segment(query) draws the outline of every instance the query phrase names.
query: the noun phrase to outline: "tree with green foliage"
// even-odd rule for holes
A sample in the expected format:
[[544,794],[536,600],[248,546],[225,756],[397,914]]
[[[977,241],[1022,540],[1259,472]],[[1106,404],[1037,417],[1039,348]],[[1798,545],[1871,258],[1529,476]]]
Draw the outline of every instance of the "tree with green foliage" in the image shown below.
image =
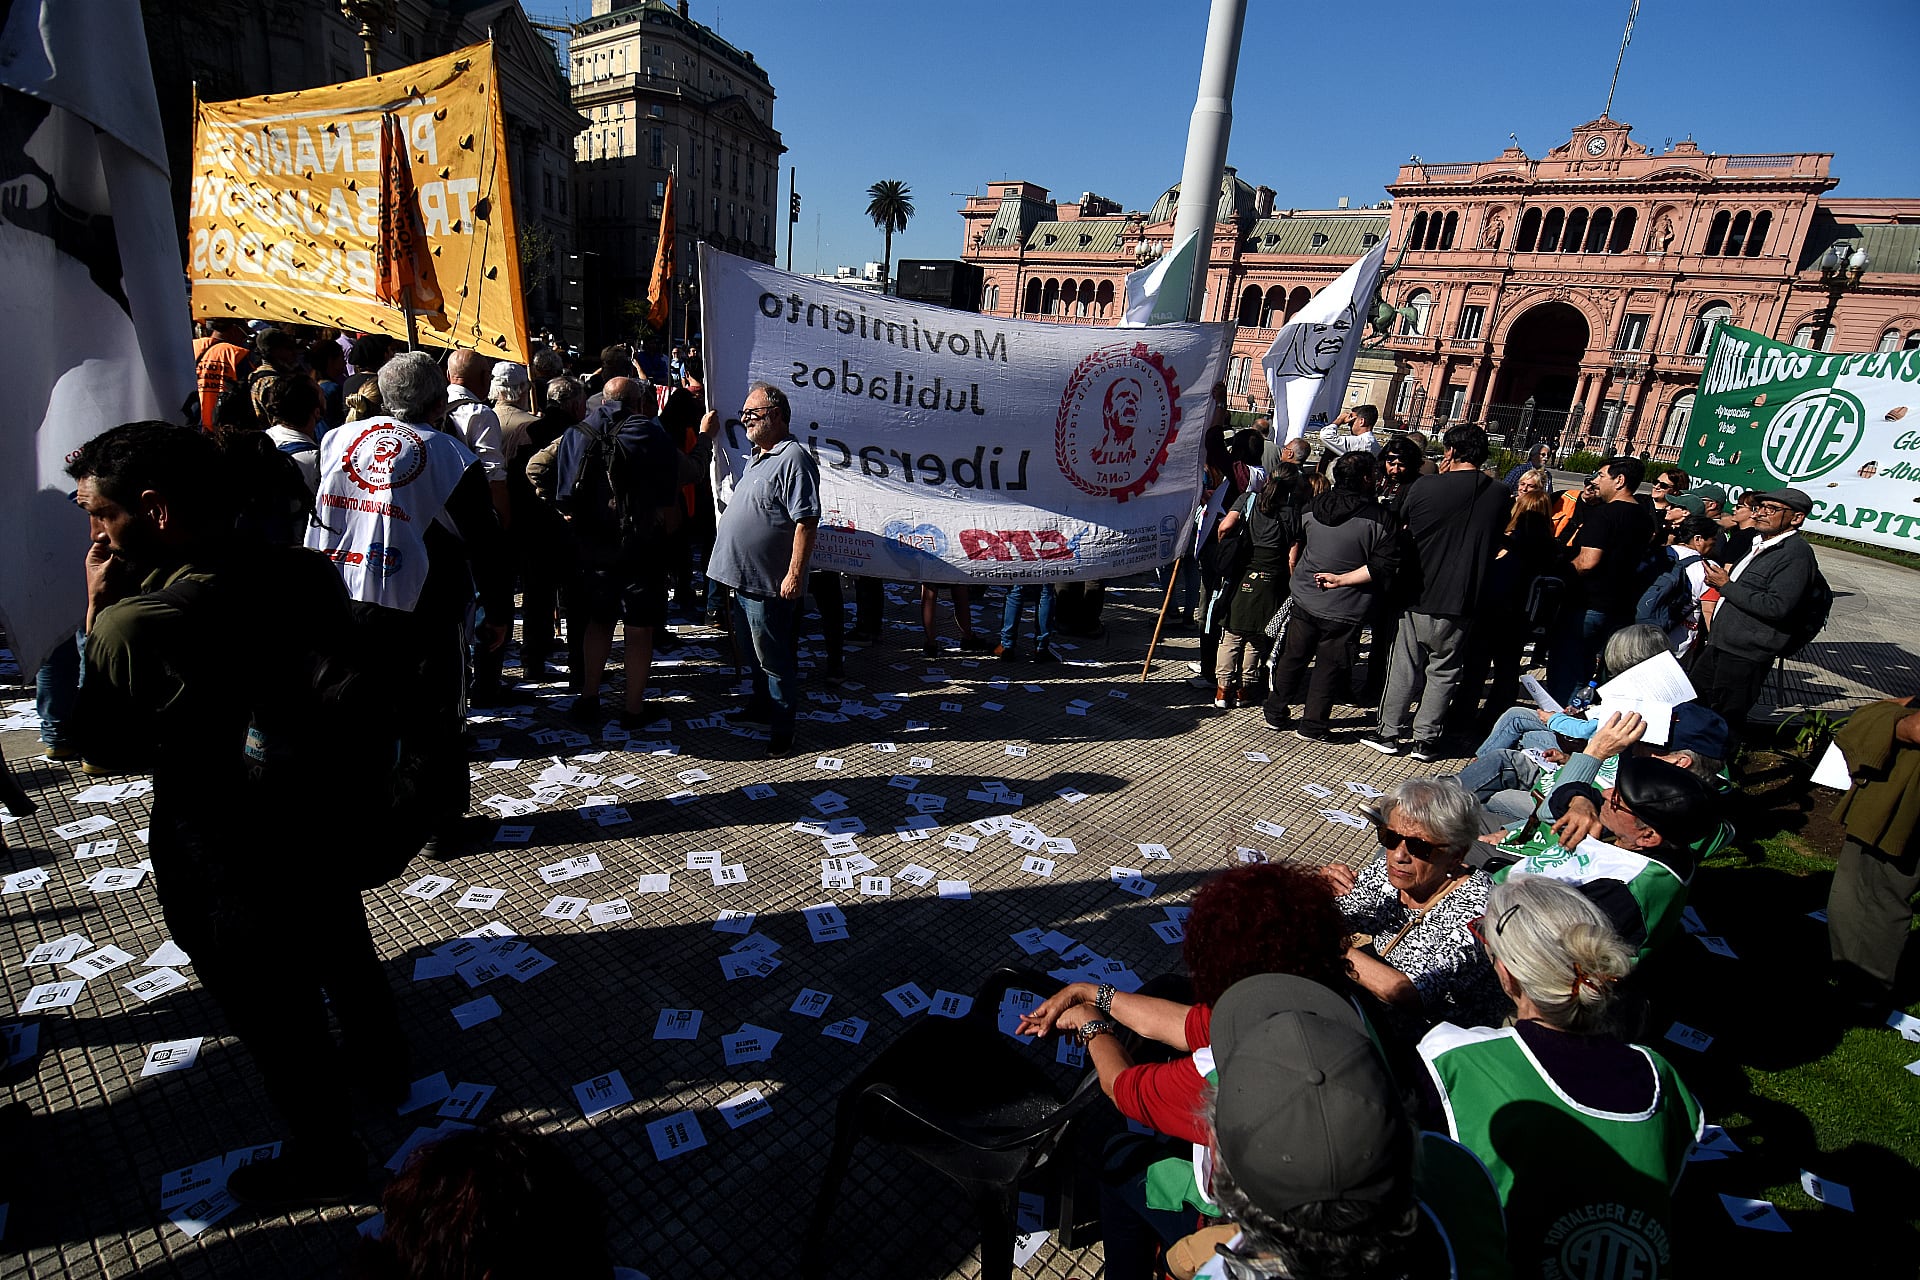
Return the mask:
[[891,292],[891,243],[896,230],[903,233],[915,212],[910,189],[904,182],[897,180],[884,180],[870,185],[868,192],[870,199],[866,212],[876,226],[885,232],[885,255],[883,267],[883,289]]

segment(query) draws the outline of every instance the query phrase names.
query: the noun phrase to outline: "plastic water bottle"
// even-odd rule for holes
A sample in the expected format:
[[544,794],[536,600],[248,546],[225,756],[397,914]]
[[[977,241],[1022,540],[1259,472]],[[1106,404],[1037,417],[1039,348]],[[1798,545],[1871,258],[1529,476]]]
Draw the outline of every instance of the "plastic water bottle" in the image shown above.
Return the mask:
[[1594,704],[1597,698],[1597,681],[1589,681],[1587,685],[1576,693],[1567,705],[1567,711],[1571,713],[1581,713]]

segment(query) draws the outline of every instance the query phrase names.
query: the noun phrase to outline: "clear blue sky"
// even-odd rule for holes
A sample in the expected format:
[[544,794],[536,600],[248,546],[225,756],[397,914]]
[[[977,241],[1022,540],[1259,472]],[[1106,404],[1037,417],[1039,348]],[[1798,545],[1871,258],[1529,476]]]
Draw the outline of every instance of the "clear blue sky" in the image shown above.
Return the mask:
[[[918,215],[894,244],[895,258],[958,256],[963,195],[999,178],[1027,178],[1068,201],[1089,189],[1141,210],[1179,177],[1209,8],[1205,0],[1109,0],[1096,4],[848,0],[693,0],[692,15],[756,56],[776,87],[775,121],[798,171],[803,210],[792,260],[803,273],[881,257],[881,236],[863,214],[872,181],[898,178],[911,186]],[[1603,108],[1628,0],[1326,3],[1251,0],[1241,57],[1229,160],[1249,182],[1275,187],[1280,208],[1374,202],[1411,152],[1433,163],[1493,158],[1515,132],[1528,154],[1538,157]],[[1651,148],[1688,135],[1712,152],[1833,151],[1839,196],[1920,196],[1920,4],[1913,0],[1828,0],[1824,3],[1643,0],[1611,114]],[[524,0],[529,11],[563,13],[569,0]]]

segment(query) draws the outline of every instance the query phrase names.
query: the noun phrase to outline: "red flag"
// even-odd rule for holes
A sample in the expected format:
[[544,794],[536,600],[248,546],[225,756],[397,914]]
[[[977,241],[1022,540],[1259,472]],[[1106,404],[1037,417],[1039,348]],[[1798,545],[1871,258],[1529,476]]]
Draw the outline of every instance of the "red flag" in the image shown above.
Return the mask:
[[381,148],[382,172],[376,271],[376,296],[391,305],[403,306],[417,278],[415,259],[421,231],[412,176],[410,151],[401,121],[391,111],[382,117]]
[[673,275],[675,226],[673,209],[674,191],[674,175],[670,170],[664,194],[659,237],[649,290],[648,321],[655,331],[664,332],[669,323]]

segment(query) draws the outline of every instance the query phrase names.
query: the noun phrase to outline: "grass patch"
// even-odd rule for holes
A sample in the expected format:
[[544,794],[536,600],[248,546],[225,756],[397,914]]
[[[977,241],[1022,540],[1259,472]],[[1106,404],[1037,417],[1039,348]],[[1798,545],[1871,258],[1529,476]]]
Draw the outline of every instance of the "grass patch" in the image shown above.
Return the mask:
[[1920,569],[1920,554],[1913,553],[1872,544],[1836,538],[1814,532],[1803,527],[1801,534],[1814,544],[1913,569]]
[[[1798,770],[1765,758],[1751,762],[1735,818],[1741,830],[1735,843],[1698,869],[1689,898],[1710,933],[1725,937],[1740,959],[1717,957],[1692,938],[1677,938],[1648,975],[1654,1003],[1645,1038],[1673,1062],[1706,1111],[1744,1150],[1738,1157],[1690,1165],[1676,1204],[1676,1275],[1732,1267],[1765,1275],[1845,1263],[1849,1271],[1870,1275],[1912,1274],[1920,1233],[1920,1081],[1904,1069],[1920,1051],[1889,1028],[1848,1023],[1825,980],[1828,946],[1825,925],[1808,914],[1824,909],[1840,831],[1825,819],[1831,793],[1810,792]],[[1736,1228],[1720,1204],[1719,1193],[1774,1201],[1793,1229],[1786,1237]],[[1852,1190],[1856,1213],[1819,1205],[1799,1184],[1802,1169]],[[1716,1037],[1705,1054],[1694,1053],[1662,1038],[1676,1020]]]

